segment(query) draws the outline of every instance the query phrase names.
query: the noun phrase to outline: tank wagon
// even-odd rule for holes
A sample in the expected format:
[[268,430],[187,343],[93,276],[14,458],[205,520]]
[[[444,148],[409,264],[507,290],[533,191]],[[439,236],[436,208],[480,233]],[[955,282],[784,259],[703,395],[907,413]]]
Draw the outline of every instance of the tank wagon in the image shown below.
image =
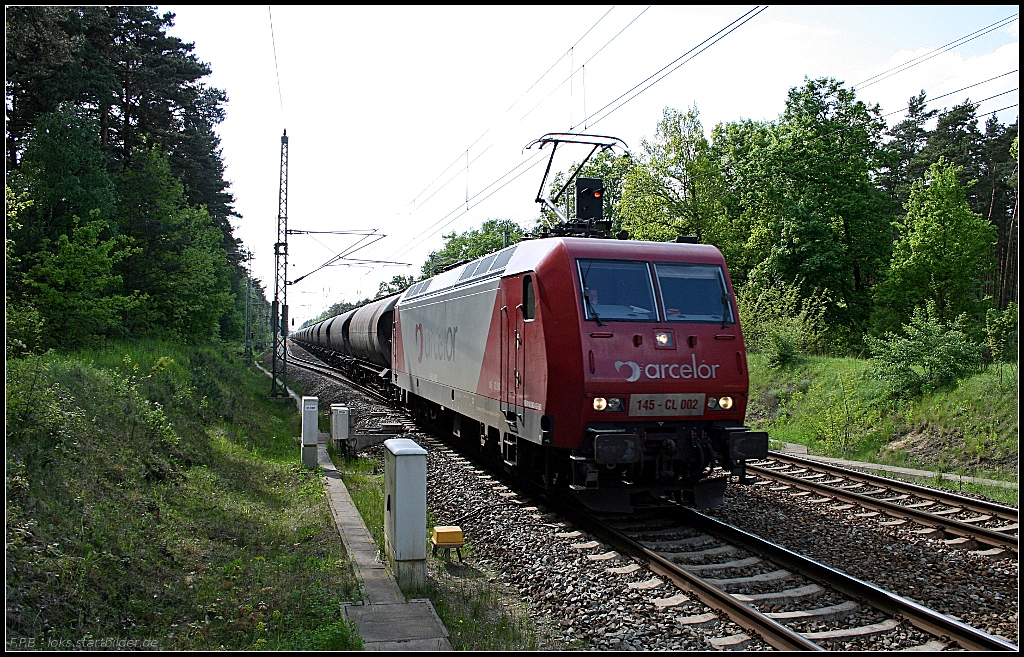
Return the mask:
[[567,487],[588,507],[618,511],[661,498],[672,498],[706,507],[721,503],[730,474],[745,482],[744,461],[767,455],[767,434],[744,427],[748,388],[746,353],[731,282],[722,253],[712,245],[554,236],[522,242],[417,283],[402,292],[300,330],[291,337],[363,381],[373,383],[411,411],[552,488]]

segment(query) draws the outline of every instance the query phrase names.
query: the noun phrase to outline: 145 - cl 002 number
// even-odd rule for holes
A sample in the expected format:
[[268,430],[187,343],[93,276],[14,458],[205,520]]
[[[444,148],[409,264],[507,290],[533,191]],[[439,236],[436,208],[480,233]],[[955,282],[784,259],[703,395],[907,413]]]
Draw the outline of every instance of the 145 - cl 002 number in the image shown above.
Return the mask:
[[650,395],[632,395],[629,415],[634,416],[660,416],[699,415],[703,413],[705,394],[652,394]]

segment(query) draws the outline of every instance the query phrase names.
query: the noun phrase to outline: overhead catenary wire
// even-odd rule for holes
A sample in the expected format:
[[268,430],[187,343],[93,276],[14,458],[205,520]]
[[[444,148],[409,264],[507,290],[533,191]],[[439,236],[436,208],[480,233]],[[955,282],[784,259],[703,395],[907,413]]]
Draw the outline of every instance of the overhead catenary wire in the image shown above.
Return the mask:
[[[767,6],[756,6],[680,56],[651,75],[595,112],[585,119],[592,127],[653,86],[682,66],[687,63],[766,10]],[[661,75],[608,112],[598,118],[606,109],[659,75]],[[584,122],[580,122],[569,129],[574,129]],[[674,68],[665,72],[670,67]]]
[[[535,110],[542,105],[578,72],[620,36],[652,7],[648,6],[641,11],[611,38],[606,42],[578,68],[576,69],[516,121],[516,125],[521,122]],[[461,160],[464,155],[460,155],[411,202],[418,209],[422,207],[441,191],[462,175],[458,170],[427,197],[421,201],[416,202],[430,187]],[[522,95],[496,120],[500,121],[563,59],[582,41],[582,37],[564,54]],[[471,165],[481,158],[497,143],[493,142],[469,160]],[[470,149],[492,130],[493,125],[470,144]],[[597,23],[587,32],[588,33],[593,30]],[[606,13],[601,20],[608,14]]]
[[[606,118],[658,82],[741,26],[761,13],[766,7],[755,7],[707,39],[685,53],[600,109],[590,114],[584,113],[584,119],[572,127],[574,128],[584,123],[588,128]],[[446,227],[504,187],[513,181],[510,180],[468,207],[462,204],[445,215],[415,236],[397,252],[396,256],[409,251],[421,242],[419,238],[428,233],[432,235]],[[961,45],[990,32],[1006,24],[1010,19],[1003,20],[952,42],[953,46]],[[512,169],[490,185],[471,197],[472,201],[506,177],[524,165],[530,164],[532,160],[528,159]],[[1012,71],[968,86],[953,92],[949,92],[930,100],[935,100],[1008,75],[1017,71]],[[528,168],[519,172],[512,180],[532,169],[539,162],[534,162]],[[1003,92],[974,103],[977,104],[1010,92]],[[1011,108],[1017,105],[1011,105],[994,111],[998,112]],[[625,98],[619,105],[609,109],[612,105]],[[680,61],[692,52],[691,57],[685,61]],[[889,116],[908,108],[884,115]],[[590,124],[590,119],[596,117],[595,121]],[[678,65],[665,72],[677,62]],[[639,89],[634,95],[628,95]],[[439,223],[440,227],[432,231]],[[650,81],[646,87],[642,85]],[[451,216],[457,212],[456,216]]]
[[[344,260],[350,254],[367,247],[387,236],[381,234],[371,233],[364,236],[353,245],[339,253],[336,254],[326,262],[307,273],[287,283],[292,285],[321,270],[329,266],[335,265]],[[351,263],[346,263],[342,262],[341,264],[351,264],[359,262],[371,262],[379,264],[406,265],[409,263],[398,263],[390,261],[382,261],[374,260],[372,261],[351,261]],[[373,236],[375,239],[361,246],[358,246],[369,237]]]
[[909,69],[950,50],[985,35],[1018,19],[1018,14],[1014,14],[948,43],[936,50],[922,55],[872,76],[852,86],[854,89],[861,90],[875,84],[880,81]]
[[[640,18],[652,6],[649,6],[644,9],[625,26],[615,34],[612,38],[607,41],[589,58],[584,63],[581,67],[572,72],[543,98],[539,101],[528,111],[516,121],[516,124],[520,123],[535,110],[545,102],[561,88],[566,82],[570,80],[575,73],[580,71],[602,51],[613,42]],[[444,189],[462,174],[456,173],[439,187],[428,197],[418,204],[418,208],[424,205],[438,193]],[[496,142],[489,145],[469,161],[470,165],[478,160],[492,148]],[[505,116],[526,94],[524,93],[518,100],[503,113],[499,120]],[[565,55],[563,55],[556,63],[549,68],[545,75],[552,70],[557,63],[564,59]],[[450,170],[453,165],[461,158],[461,156],[445,170]],[[531,90],[544,76],[536,81],[531,87]],[[471,146],[476,144],[475,143],[485,135],[481,135]],[[582,38],[572,47],[574,48],[582,39]],[[439,175],[431,184],[441,177]],[[488,133],[486,130],[484,134]]]
[[[417,240],[427,234],[431,235],[443,229],[452,222],[493,194],[493,192],[477,202],[470,206],[461,213],[435,230],[437,226],[463,207],[462,203],[446,214],[412,238],[396,251],[392,257],[398,257],[406,253],[418,244]],[[533,161],[533,165],[518,174],[499,188],[500,189],[523,174],[541,161],[539,156],[542,154],[538,152],[518,164],[494,181],[469,198],[469,201],[473,201],[479,196],[525,165]]]
[[[500,121],[510,111],[566,57],[588,35],[610,14],[614,7],[612,6],[564,53],[524,92],[501,114],[496,121]],[[460,153],[445,169],[413,198],[412,204],[416,205],[416,200],[430,189],[440,178],[463,158],[463,153]],[[489,127],[468,146],[465,151],[469,150],[493,129]],[[433,194],[423,202],[432,198]]]
[[275,71],[279,96],[279,101],[283,121],[285,114],[283,104],[283,98],[276,49],[276,41],[274,33],[271,8],[272,7],[268,6],[268,14],[270,22],[270,26],[272,41],[272,47],[275,67]]
[[[512,182],[514,180],[543,162],[539,159],[526,169],[522,171],[513,178],[505,183],[505,184],[496,189],[476,203],[448,221],[435,231],[432,231],[435,233],[443,229],[462,216],[471,209],[475,207],[484,201],[495,193],[496,193]],[[978,85],[987,82],[1003,77],[1014,72],[1014,70],[1005,74],[1000,75],[978,83],[973,84],[955,91],[945,94],[936,97],[936,99],[948,96],[953,94]],[[972,104],[976,105],[986,101],[1014,91],[1015,89],[999,93],[984,99],[979,100]],[[428,230],[442,221],[458,210],[460,208],[456,208],[456,209],[446,215],[440,220],[427,229]],[[708,172],[694,176],[694,180],[707,176],[712,175],[712,172]],[[833,134],[849,128],[843,127],[822,136],[826,136],[829,134]],[[994,111],[997,112],[1002,111],[1016,106],[1016,104],[999,109]],[[398,252],[392,257],[397,257],[402,254],[408,252],[408,248],[407,250]],[[902,111],[906,111],[910,107],[907,107],[900,110],[883,116],[888,116],[894,113]],[[425,230],[416,236],[414,240],[428,231]],[[522,163],[514,168],[518,168],[524,164],[530,162],[529,158],[526,162]],[[490,186],[489,187],[481,191],[486,191]],[[657,223],[665,223],[659,221]],[[476,199],[476,196],[472,197]],[[507,177],[508,173],[505,174]],[[540,154],[538,152],[538,157]]]
[[[626,96],[678,62],[675,67],[608,112],[598,120],[606,118],[671,73],[730,34],[765,10],[767,6],[758,6],[745,13],[716,32],[612,101],[590,116],[597,115],[619,100]],[[464,210],[445,222],[450,217],[464,206],[461,204],[412,238],[391,257],[397,257],[406,253],[420,243],[419,238],[425,235],[431,236],[449,225],[511,182],[510,180],[471,206],[467,203]],[[524,165],[533,162],[531,166],[517,174],[512,181],[540,162],[540,151],[515,167],[472,197],[472,200]],[[685,61],[679,62],[691,53],[694,55]],[[442,225],[435,229],[438,224]],[[596,120],[591,125],[596,124]]]
[[[1018,68],[985,80],[971,84],[953,91],[930,98],[925,97],[925,102],[930,102],[959,93],[966,90],[1018,72]],[[909,105],[905,107],[882,115],[881,118],[883,118],[904,112],[910,109]],[[977,104],[1010,92],[1018,89],[1015,89],[1002,92],[994,96],[974,102]]]
[[[935,97],[930,99],[926,98],[926,103],[955,94],[991,81],[1016,73],[1017,69],[1005,73],[961,88]],[[968,101],[977,108],[983,102],[1017,91],[1018,88],[1013,88],[976,101]],[[693,175],[690,180],[695,182],[721,172],[718,168]],[[818,136],[823,138],[838,134],[856,127],[849,125],[833,129]],[[910,109],[909,105],[900,109],[879,116],[878,118],[883,118],[904,112]],[[994,114],[1016,106],[1016,103],[990,112],[985,112]],[[652,218],[653,221],[667,225],[663,220]]]
[[609,45],[613,42],[651,8],[651,5],[644,9],[624,27],[610,39],[578,68],[574,70],[542,99],[536,104],[519,119],[520,122],[528,116],[554,94],[563,86],[572,79],[575,74],[579,72]]

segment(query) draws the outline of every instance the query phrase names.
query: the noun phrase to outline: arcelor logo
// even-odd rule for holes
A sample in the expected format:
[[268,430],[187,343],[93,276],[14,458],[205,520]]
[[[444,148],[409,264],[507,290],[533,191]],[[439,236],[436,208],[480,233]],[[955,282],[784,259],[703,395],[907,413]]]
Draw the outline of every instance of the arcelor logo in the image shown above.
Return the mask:
[[456,340],[458,327],[433,328],[429,327],[424,327],[422,323],[417,323],[414,332],[415,341],[419,348],[417,362],[422,362],[425,355],[428,359],[454,361],[456,354]]
[[630,368],[630,374],[625,381],[631,382],[636,381],[640,376],[641,372],[641,368],[637,363],[630,361],[623,362],[621,361],[615,361],[615,369],[620,372],[622,365],[628,365]]
[[704,361],[697,363],[695,355],[691,355],[690,362],[641,365],[632,361],[616,361],[614,364],[616,371],[622,373],[622,366],[628,366],[630,372],[625,381],[630,382],[638,380],[642,374],[650,379],[663,379],[667,378],[680,379],[712,379],[717,378],[717,370],[720,364],[708,364]]

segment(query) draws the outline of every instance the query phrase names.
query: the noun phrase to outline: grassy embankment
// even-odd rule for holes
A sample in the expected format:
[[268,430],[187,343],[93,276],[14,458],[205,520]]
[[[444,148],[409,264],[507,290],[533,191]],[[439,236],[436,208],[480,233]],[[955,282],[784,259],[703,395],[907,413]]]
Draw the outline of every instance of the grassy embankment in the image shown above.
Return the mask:
[[[450,633],[450,640],[455,650],[535,650],[539,647],[536,630],[521,607],[518,598],[503,595],[485,574],[468,565],[445,564],[440,555],[432,558],[428,549],[429,572],[425,589],[405,591],[409,598],[429,598],[440,618]],[[383,494],[383,471],[375,459],[346,459],[335,455],[334,460],[355,504],[378,546],[383,546],[384,505]],[[471,555],[473,548],[468,536],[463,556]],[[428,527],[436,524],[428,508]]]
[[[1005,481],[1018,481],[1018,365],[1002,365],[1002,373],[994,366],[961,382],[955,389],[929,394],[918,400],[897,402],[888,398],[881,382],[872,376],[870,361],[851,358],[806,357],[795,365],[779,369],[768,367],[763,356],[750,355],[751,388],[747,424],[768,431],[773,440],[807,445],[811,453]],[[1006,503],[1017,504],[1017,490],[965,483],[962,490],[989,496]],[[955,482],[941,481],[943,486],[959,487]]]
[[131,343],[98,350],[8,360],[6,386],[7,641],[9,647],[154,647],[162,649],[353,649],[362,643],[340,615],[339,601],[358,598],[358,586],[331,518],[320,476],[299,467],[298,414],[295,405],[267,401],[268,379],[223,347],[189,348],[162,343]]

